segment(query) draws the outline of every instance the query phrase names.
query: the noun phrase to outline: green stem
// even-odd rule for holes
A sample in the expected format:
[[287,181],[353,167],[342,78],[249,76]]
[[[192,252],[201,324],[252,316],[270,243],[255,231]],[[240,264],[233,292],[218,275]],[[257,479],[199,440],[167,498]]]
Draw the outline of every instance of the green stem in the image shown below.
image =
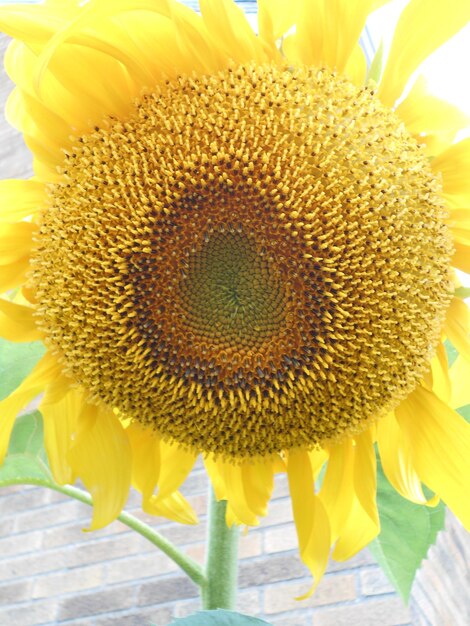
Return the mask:
[[[177,547],[149,526],[127,512],[122,512],[117,519],[140,534],[163,552],[179,566],[199,587],[203,588],[206,583],[204,572],[202,567],[190,557],[181,552]],[[34,480],[27,483],[49,488],[69,496],[91,506],[93,505],[91,496],[82,490],[71,486],[61,486],[50,483],[47,481]],[[21,484],[25,484],[22,480]]]
[[228,528],[226,524],[226,501],[217,501],[211,488],[211,494],[208,517],[206,568],[206,581],[202,589],[203,608],[207,610],[219,609],[234,609],[236,599],[238,564],[237,560],[239,532],[237,527]]

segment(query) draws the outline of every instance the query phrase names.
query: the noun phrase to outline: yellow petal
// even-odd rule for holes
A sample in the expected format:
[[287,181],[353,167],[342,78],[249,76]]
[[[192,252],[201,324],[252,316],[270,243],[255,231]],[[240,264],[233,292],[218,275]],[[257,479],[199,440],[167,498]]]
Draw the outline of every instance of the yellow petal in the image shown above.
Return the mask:
[[133,459],[132,466],[132,485],[142,494],[144,503],[151,498],[158,482],[160,471],[160,441],[155,435],[153,431],[137,423],[132,423],[125,429],[131,446]]
[[171,444],[160,440],[160,471],[158,481],[158,489],[157,500],[165,500],[169,495],[178,489],[190,473],[193,467],[198,455],[183,449],[177,444]]
[[83,409],[80,419],[79,430],[74,444],[69,451],[68,458],[73,473],[79,477],[93,498],[93,516],[91,524],[87,530],[95,530],[103,527],[110,523],[120,514],[127,499],[131,481],[131,453],[130,446],[123,427],[112,410],[87,404]]
[[274,468],[271,460],[249,463],[248,461],[241,466],[241,470],[244,489],[248,505],[251,510],[257,517],[267,515],[267,507],[272,494],[274,483]]
[[450,369],[450,376],[452,384],[452,392],[450,406],[456,409],[463,407],[470,403],[470,387],[469,383],[470,379],[470,362],[459,355]]
[[175,492],[163,500],[159,500],[154,496],[143,503],[143,509],[146,513],[157,516],[161,516],[179,523],[186,524],[198,524],[198,519],[194,511],[189,503],[180,492]]
[[396,411],[396,416],[401,429],[408,440],[412,455],[412,462],[422,481],[432,490],[439,495],[466,527],[470,530],[470,500],[467,496],[470,492],[470,425],[452,409],[433,394],[422,387],[418,387]]
[[353,49],[343,73],[356,85],[360,87],[364,85],[366,81],[367,71],[367,61],[363,49],[358,43]]
[[251,507],[250,502],[245,491],[245,486],[241,466],[226,462],[221,461],[219,467],[226,487],[227,500],[231,507],[236,518],[238,524],[244,524],[250,526],[255,526],[259,524],[258,517]]
[[470,311],[466,303],[459,298],[454,297],[448,310],[444,327],[444,332],[454,346],[463,357],[470,361]]
[[29,255],[31,251],[33,234],[36,229],[35,225],[27,222],[20,222],[13,224],[4,223],[0,224],[0,265],[5,265],[16,262],[19,259]]
[[413,465],[411,448],[408,441],[404,436],[395,418],[395,414],[391,413],[377,422],[377,438],[380,456],[384,472],[391,485],[405,498],[418,504],[437,504],[438,499],[428,500],[423,493],[421,481]]
[[24,218],[34,214],[43,207],[46,199],[45,187],[43,183],[33,180],[2,180],[0,183],[0,222],[13,222]]
[[55,358],[48,353],[46,353],[16,390],[11,393],[8,397],[0,401],[0,463],[2,463],[8,448],[9,441],[12,427],[19,412],[30,402],[37,396],[55,379],[60,376],[60,367]]
[[286,34],[289,29],[294,25],[298,8],[298,0],[294,0],[287,2],[284,0],[258,0],[258,30],[260,38],[270,46],[273,46],[274,42]]
[[445,3],[440,0],[411,0],[404,9],[397,24],[388,59],[379,88],[379,96],[384,104],[392,106],[402,93],[408,81],[415,70],[433,51],[444,43],[460,30],[470,19],[470,3],[465,0],[449,0]]
[[470,205],[470,177],[468,173],[470,170],[470,137],[453,145],[432,160],[431,165],[434,172],[442,175],[444,193],[448,196],[457,198],[468,206]]
[[29,257],[23,257],[12,263],[4,265],[0,263],[0,293],[5,293],[20,286],[25,281],[27,273],[30,267],[29,264]]
[[451,382],[449,374],[449,369],[446,349],[443,343],[441,341],[436,348],[436,355],[431,361],[432,383],[432,390],[439,398],[445,402],[449,403],[451,396]]
[[82,389],[69,389],[67,393],[61,397],[57,398],[55,389],[48,389],[39,408],[44,418],[44,440],[50,467],[56,481],[60,484],[72,484],[76,479],[68,460],[68,455],[77,434],[80,415],[86,403],[86,396]]
[[453,141],[458,131],[470,123],[470,118],[454,105],[433,95],[428,92],[425,79],[421,75],[415,82],[409,93],[396,109],[396,113],[404,122],[409,132],[414,135],[417,141],[428,145],[429,153],[434,156],[448,147]]
[[344,71],[355,48],[357,56],[357,46],[361,34],[364,28],[367,17],[378,5],[385,4],[385,2],[378,3],[373,0],[338,0],[325,0],[324,5],[324,21],[322,63],[336,69],[340,72]]
[[370,429],[355,437],[354,476],[354,481],[355,491],[362,507],[374,524],[379,525],[376,501],[377,484],[376,479],[376,462],[373,438],[373,431]]
[[258,38],[249,24],[242,9],[231,0],[200,0],[199,5],[203,19],[209,33],[218,47],[230,58],[239,63],[264,60],[264,54]]
[[304,64],[317,66],[321,66],[324,31],[323,27],[324,15],[323,0],[312,0],[309,2],[299,2],[295,33],[287,37],[283,43],[283,50],[286,55],[288,60],[296,64]]
[[468,246],[457,241],[454,241],[453,245],[455,250],[454,254],[452,258],[452,265],[456,268],[470,274],[470,251]]
[[37,327],[33,316],[34,308],[18,304],[0,298],[0,336],[10,341],[29,342],[43,338],[43,334]]
[[326,471],[319,495],[328,513],[331,529],[331,542],[334,543],[340,535],[350,514],[355,496],[353,485],[354,465],[354,449],[352,440],[347,440],[342,443],[330,446],[330,453]]
[[300,557],[310,570],[314,579],[314,583],[308,592],[299,599],[303,599],[311,595],[314,591],[322,577],[326,568],[331,543],[330,528],[327,512],[321,500],[315,493],[315,489],[312,469],[308,453],[300,450],[289,454],[287,465],[288,478],[294,518],[299,544]]

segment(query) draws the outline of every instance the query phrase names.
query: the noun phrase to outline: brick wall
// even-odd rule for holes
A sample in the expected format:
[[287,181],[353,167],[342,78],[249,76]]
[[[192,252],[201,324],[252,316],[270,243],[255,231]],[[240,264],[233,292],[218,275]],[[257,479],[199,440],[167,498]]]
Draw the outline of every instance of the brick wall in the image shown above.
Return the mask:
[[[183,576],[172,562],[143,539],[118,522],[99,532],[83,533],[81,529],[89,523],[90,510],[85,505],[63,498],[60,494],[35,487],[17,487],[0,490],[0,626],[31,626],[59,624],[78,626],[142,626],[152,622],[157,626],[164,626],[173,618],[191,613],[199,606],[195,587]],[[311,581],[305,568],[299,561],[285,478],[280,476],[268,518],[258,527],[241,538],[239,610],[263,617],[276,626],[390,626],[415,624],[419,626],[466,626],[470,621],[467,617],[468,569],[464,559],[470,552],[469,535],[463,535],[456,523],[450,519],[450,532],[442,537],[443,545],[434,551],[441,563],[425,564],[412,605],[413,619],[366,550],[344,564],[332,563],[313,597],[301,604],[293,599],[307,589]],[[155,519],[146,520],[195,558],[201,560],[204,552],[206,496],[206,476],[200,467],[191,475],[184,490],[201,518],[201,525],[186,527]],[[29,160],[20,137],[0,121],[0,178],[29,176]],[[0,76],[0,101],[10,89],[5,76]],[[138,498],[132,494],[128,509],[138,514]]]
[[[75,626],[134,626],[152,623],[162,626],[199,608],[197,589],[170,560],[141,537],[117,521],[102,531],[84,533],[90,514],[90,508],[48,490],[32,487],[0,489],[0,625],[29,626],[43,624],[68,624]],[[307,570],[299,561],[285,477],[279,477],[268,518],[241,538],[238,610],[265,618],[275,626],[370,626],[380,623],[384,626],[411,625],[410,614],[365,550],[349,562],[332,564],[313,597],[303,603],[293,599],[308,589],[311,582]],[[204,470],[199,467],[191,474],[184,491],[201,519],[198,526],[183,526],[139,513],[139,497],[133,493],[127,508],[147,522],[193,557],[202,562],[205,542],[206,478]]]

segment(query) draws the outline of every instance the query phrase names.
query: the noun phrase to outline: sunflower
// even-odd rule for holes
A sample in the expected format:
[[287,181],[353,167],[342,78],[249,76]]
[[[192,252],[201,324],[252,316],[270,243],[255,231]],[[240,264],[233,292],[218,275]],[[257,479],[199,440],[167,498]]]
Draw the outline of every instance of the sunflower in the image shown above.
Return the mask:
[[33,179],[3,181],[0,187],[0,334],[10,341],[42,341],[48,350],[23,383],[0,404],[0,459],[6,452],[12,427],[19,410],[41,392],[46,447],[53,476],[61,485],[80,479],[94,497],[92,530],[108,524],[121,512],[131,484],[141,492],[143,510],[188,524],[196,516],[178,489],[201,454],[218,499],[227,500],[227,523],[254,525],[266,514],[276,472],[287,472],[301,556],[318,583],[329,557],[347,560],[379,533],[376,499],[376,446],[387,478],[403,497],[430,507],[441,497],[462,521],[470,526],[468,490],[470,436],[468,426],[452,407],[450,377],[444,341],[448,339],[465,359],[470,359],[470,313],[458,294],[455,268],[470,272],[470,139],[454,141],[467,119],[455,107],[429,94],[420,79],[404,90],[420,62],[470,20],[468,1],[411,0],[401,15],[382,75],[371,80],[359,41],[367,16],[384,1],[259,0],[258,35],[232,0],[200,0],[201,15],[173,0],[49,0],[40,5],[11,5],[0,9],[0,26],[13,39],[4,64],[16,85],[7,104],[7,117],[22,133],[35,161]]

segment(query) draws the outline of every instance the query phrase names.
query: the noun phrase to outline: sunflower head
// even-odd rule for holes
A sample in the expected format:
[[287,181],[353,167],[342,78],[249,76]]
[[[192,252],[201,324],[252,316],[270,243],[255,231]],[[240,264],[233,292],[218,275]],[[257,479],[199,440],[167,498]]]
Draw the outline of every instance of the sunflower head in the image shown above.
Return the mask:
[[[1,403],[0,458],[4,454],[17,411],[41,390],[46,445],[53,474],[62,484],[80,478],[95,495],[94,527],[106,524],[121,511],[131,482],[142,492],[144,510],[187,522],[195,519],[178,489],[201,452],[219,498],[228,499],[227,521],[254,525],[266,511],[276,471],[287,471],[302,558],[319,579],[333,545],[335,558],[347,558],[377,535],[375,442],[389,481],[404,497],[428,505],[421,481],[446,500],[463,520],[470,516],[461,495],[467,489],[469,430],[452,409],[445,337],[469,358],[470,316],[466,304],[455,295],[455,268],[469,271],[470,139],[453,143],[466,118],[452,106],[428,94],[420,81],[403,90],[422,60],[470,19],[469,2],[411,0],[399,21],[384,71],[377,84],[368,80],[366,62],[358,40],[368,14],[382,2],[338,0],[259,1],[259,29],[256,35],[232,0],[201,0],[201,16],[172,0],[60,2],[50,0],[41,5],[1,8],[0,25],[15,38],[5,63],[17,86],[7,106],[10,120],[20,128],[34,156],[35,177],[29,181],[6,181],[1,188],[0,250],[0,334],[14,340],[42,339],[48,352],[17,391]],[[315,488],[315,477],[327,461],[322,489]]]

